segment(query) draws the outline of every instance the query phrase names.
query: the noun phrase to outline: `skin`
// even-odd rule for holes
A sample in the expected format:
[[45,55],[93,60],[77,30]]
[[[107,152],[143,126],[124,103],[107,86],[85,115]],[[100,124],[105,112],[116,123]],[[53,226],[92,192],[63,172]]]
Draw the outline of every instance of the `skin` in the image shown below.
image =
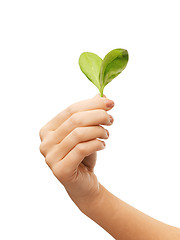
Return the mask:
[[176,240],[180,240],[180,229],[166,224],[154,219],[131,206],[121,200],[108,191],[105,187],[100,184],[94,172],[94,168],[96,163],[97,151],[105,149],[105,143],[102,139],[108,139],[110,133],[102,126],[109,126],[113,124],[113,117],[107,112],[114,107],[114,102],[103,95],[101,98],[99,94],[92,98],[78,102],[71,105],[58,114],[44,126],[41,129],[39,133],[41,141],[40,147],[40,151],[45,158],[46,163],[50,168],[55,176],[64,186],[68,194],[72,200],[82,212],[106,230],[111,236],[118,240]]

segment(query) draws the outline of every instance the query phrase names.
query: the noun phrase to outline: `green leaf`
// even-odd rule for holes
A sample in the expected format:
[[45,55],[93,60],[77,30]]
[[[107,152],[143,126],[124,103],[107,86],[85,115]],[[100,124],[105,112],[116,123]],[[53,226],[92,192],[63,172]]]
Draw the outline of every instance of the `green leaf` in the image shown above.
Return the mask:
[[128,51],[124,49],[115,49],[111,51],[107,54],[103,60],[97,55],[93,53],[87,52],[82,53],[79,58],[79,65],[82,71],[91,82],[98,88],[101,95],[101,97],[103,97],[103,93],[104,87],[123,71],[127,65],[129,56],[128,55]]
[[128,62],[128,51],[124,49],[115,49],[111,51],[110,51],[105,57],[102,62],[100,73],[100,85],[103,92],[104,87],[110,82],[124,70]]
[[85,52],[81,54],[79,58],[79,64],[80,68],[82,71],[91,82],[99,89],[100,89],[99,77],[100,71],[102,60],[100,57],[93,53],[87,52]]

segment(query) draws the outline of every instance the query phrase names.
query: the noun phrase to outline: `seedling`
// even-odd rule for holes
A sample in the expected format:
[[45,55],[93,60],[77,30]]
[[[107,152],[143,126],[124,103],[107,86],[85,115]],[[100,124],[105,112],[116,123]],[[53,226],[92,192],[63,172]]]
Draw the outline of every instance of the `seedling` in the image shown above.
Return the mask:
[[86,76],[99,90],[101,97],[103,97],[103,91],[105,86],[110,82],[124,70],[128,62],[128,51],[124,49],[115,49],[111,51],[104,57],[103,61],[98,55],[90,52],[84,52],[80,55],[79,60],[79,64],[80,68],[82,71]]

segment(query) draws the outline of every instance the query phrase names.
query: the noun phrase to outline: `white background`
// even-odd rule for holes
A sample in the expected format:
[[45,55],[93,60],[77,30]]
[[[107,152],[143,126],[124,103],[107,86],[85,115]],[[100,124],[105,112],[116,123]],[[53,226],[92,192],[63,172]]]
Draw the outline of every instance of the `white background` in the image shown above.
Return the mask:
[[179,193],[180,173],[180,74],[179,70],[180,62],[180,46],[179,25],[180,19],[178,1],[155,0],[147,1],[141,0],[112,1],[99,0],[84,1],[80,0],[72,1],[41,0],[21,1],[0,0],[0,102],[1,106],[0,131],[0,182],[1,186],[0,209],[0,217],[1,223],[0,238],[4,240],[16,239],[20,240],[39,239],[47,240],[68,239],[113,239],[110,235],[92,221],[82,214],[68,197],[63,187],[52,174],[39,151],[40,140],[39,135],[40,128],[66,107],[74,102],[93,97],[99,90],[86,78],[79,68],[78,61],[80,54],[85,51],[94,52],[103,58],[109,51],[115,48],[123,48],[129,51],[129,62],[127,68],[105,88],[104,94],[115,102],[115,106],[111,113],[114,118],[114,125],[109,127],[110,137],[106,142],[106,149],[98,153],[96,172],[100,182],[111,192],[134,207],[161,221],[180,228],[180,197]]

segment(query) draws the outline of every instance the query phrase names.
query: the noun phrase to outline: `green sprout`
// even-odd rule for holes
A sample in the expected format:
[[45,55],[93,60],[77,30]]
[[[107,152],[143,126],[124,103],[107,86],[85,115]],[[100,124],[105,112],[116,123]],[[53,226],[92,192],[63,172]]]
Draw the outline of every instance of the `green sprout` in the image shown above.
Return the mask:
[[128,51],[124,49],[115,49],[111,51],[104,57],[103,61],[98,55],[90,52],[84,52],[80,55],[79,60],[79,64],[80,68],[82,71],[91,82],[98,88],[101,95],[101,97],[103,97],[103,93],[104,87],[123,71],[125,69],[128,62]]

